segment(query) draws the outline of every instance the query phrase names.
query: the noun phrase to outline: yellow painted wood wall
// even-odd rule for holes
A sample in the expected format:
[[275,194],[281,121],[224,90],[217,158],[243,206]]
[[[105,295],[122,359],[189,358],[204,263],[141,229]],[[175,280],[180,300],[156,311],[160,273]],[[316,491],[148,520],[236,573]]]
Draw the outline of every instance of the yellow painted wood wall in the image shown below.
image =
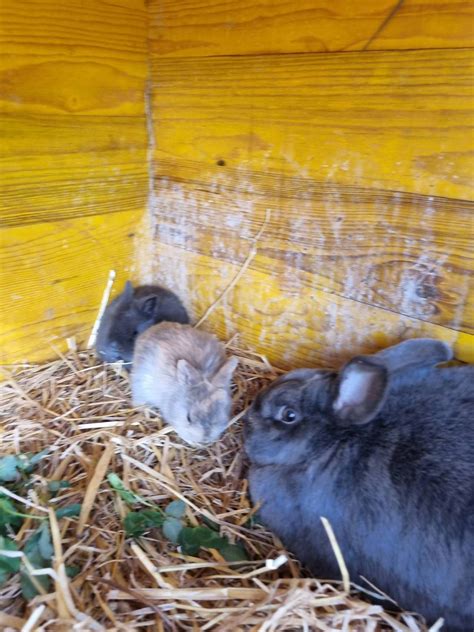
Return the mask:
[[0,124],[1,142],[0,222],[0,338],[1,362],[17,362],[55,357],[55,349],[64,349],[67,336],[75,336],[80,344],[88,338],[111,267],[116,269],[121,283],[134,266],[134,238],[145,210],[148,191],[147,142],[144,95],[147,73],[146,12],[143,0],[21,0],[0,0]]
[[210,315],[204,326],[225,338],[239,330],[244,341],[283,367],[336,362],[354,351],[376,348],[406,335],[432,335],[453,341],[461,358],[474,360],[473,223],[473,4],[464,0],[346,1],[272,0],[231,2],[152,0],[70,0],[2,0],[0,41],[1,179],[0,344],[3,362],[46,359],[64,347],[68,335],[83,343],[90,332],[110,268],[118,270],[117,291],[125,278],[163,282],[181,294],[197,319],[223,293],[243,265],[249,265],[236,285]]
[[210,316],[206,324],[225,338],[240,330],[243,340],[285,367],[336,362],[356,351],[371,349],[410,335],[433,335],[454,342],[461,357],[474,360],[473,223],[473,4],[448,0],[278,1],[214,3],[209,0],[151,0],[150,42],[153,131],[152,261],[142,271],[183,293],[198,316],[223,293],[256,246],[257,252],[240,280]]

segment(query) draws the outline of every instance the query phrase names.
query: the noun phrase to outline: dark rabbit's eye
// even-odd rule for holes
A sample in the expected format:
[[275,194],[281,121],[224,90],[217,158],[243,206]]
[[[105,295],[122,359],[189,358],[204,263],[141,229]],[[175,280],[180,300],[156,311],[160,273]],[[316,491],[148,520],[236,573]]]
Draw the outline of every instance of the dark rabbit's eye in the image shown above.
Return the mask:
[[190,425],[192,422],[191,416],[188,412],[187,416],[187,420]]
[[298,413],[293,409],[287,406],[284,406],[279,413],[279,419],[283,422],[289,424],[295,423],[298,419]]

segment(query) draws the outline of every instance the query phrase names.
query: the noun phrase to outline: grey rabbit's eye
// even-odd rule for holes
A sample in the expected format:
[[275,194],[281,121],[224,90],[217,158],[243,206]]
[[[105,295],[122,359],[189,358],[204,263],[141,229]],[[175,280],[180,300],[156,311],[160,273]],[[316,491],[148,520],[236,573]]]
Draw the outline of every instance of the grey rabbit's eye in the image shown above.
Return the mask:
[[187,420],[190,425],[192,422],[191,416],[188,412],[187,416]]
[[278,419],[283,422],[287,424],[291,424],[297,422],[299,418],[298,413],[293,409],[287,406],[281,408],[278,414]]

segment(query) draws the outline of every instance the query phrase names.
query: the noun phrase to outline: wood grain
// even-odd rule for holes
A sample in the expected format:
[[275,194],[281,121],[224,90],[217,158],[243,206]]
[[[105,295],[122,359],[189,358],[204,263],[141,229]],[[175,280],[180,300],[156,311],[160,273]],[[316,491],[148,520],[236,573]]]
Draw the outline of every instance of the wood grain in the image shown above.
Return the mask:
[[75,337],[78,344],[84,344],[88,338],[97,313],[110,269],[118,271],[113,294],[121,291],[124,281],[136,275],[133,260],[135,240],[142,215],[142,211],[127,211],[122,213],[81,217],[71,220],[17,226],[5,229],[0,234],[0,280],[2,290],[0,294],[0,362],[4,364],[48,359],[57,355],[56,349],[65,350],[67,337]]
[[286,55],[282,64],[269,57],[155,60],[151,71],[156,88],[153,93],[156,145],[155,155],[158,174],[164,161],[171,170],[162,174],[178,180],[189,178],[188,167],[200,166],[199,180],[211,183],[216,179],[216,163],[223,160],[226,168],[243,168],[254,172],[298,176],[317,181],[472,200],[472,174],[474,170],[472,99],[473,51],[446,50],[310,55]]
[[[257,256],[238,284],[202,325],[205,330],[212,331],[226,341],[238,333],[239,343],[266,355],[274,365],[286,369],[304,366],[336,367],[356,353],[376,351],[402,339],[425,336],[442,339],[454,345],[457,358],[474,363],[474,339],[473,335],[348,299],[322,289],[293,282],[290,268],[284,276],[275,271],[271,273],[261,272],[260,258],[266,256],[258,251]],[[185,302],[196,320],[217,300],[241,267],[216,258],[215,254],[200,254],[176,245],[156,242],[154,266],[149,270],[151,277],[162,282],[185,297]]]
[[146,12],[143,0],[73,0],[66,3],[55,0],[2,1],[1,6],[0,57],[1,201],[1,243],[3,260],[0,275],[1,314],[0,335],[3,362],[42,360],[55,355],[51,344],[64,351],[67,336],[76,336],[79,343],[84,341],[93,323],[110,268],[117,269],[120,283],[131,268],[134,251],[133,237],[145,211],[148,190],[147,139],[144,96],[147,73]]
[[234,0],[218,3],[211,0],[188,0],[182,3],[171,0],[151,0],[151,44],[154,55],[179,57],[346,51],[404,49],[460,48],[474,46],[474,5],[466,0],[366,0],[351,2],[344,0],[298,0],[265,0],[250,3],[246,0]]
[[274,362],[288,366],[340,361],[346,354],[371,349],[409,335],[434,335],[456,342],[459,355],[473,359],[474,308],[473,289],[474,261],[472,115],[472,50],[439,50],[303,55],[260,56],[172,59],[156,56],[152,64],[155,142],[153,215],[155,263],[151,276],[162,280],[184,294],[197,317],[217,298],[243,264],[266,214],[271,214],[250,269],[206,324],[225,337],[239,330],[245,342],[269,355]]
[[112,117],[51,115],[31,118],[11,114],[0,117],[0,125],[4,133],[2,165],[2,173],[0,181],[2,202],[1,224],[7,226],[57,220],[134,209],[144,209],[148,183],[146,146],[147,142],[144,117]]
[[[249,193],[227,183],[211,189],[190,184],[155,181],[160,203],[154,214],[156,251],[160,251],[163,245],[176,246],[204,257],[213,256],[219,269],[225,264],[242,265],[255,235],[269,211],[270,220],[260,241],[259,256],[252,264],[252,269],[277,278],[285,291],[295,294],[303,288],[313,289],[354,301],[354,310],[362,303],[458,330],[474,333],[474,284],[473,203],[408,194],[316,184],[309,181],[279,178],[273,181],[270,176],[262,177],[262,182],[248,174],[255,188]],[[162,268],[167,263],[157,254]],[[186,283],[187,291],[193,294],[193,288]]]

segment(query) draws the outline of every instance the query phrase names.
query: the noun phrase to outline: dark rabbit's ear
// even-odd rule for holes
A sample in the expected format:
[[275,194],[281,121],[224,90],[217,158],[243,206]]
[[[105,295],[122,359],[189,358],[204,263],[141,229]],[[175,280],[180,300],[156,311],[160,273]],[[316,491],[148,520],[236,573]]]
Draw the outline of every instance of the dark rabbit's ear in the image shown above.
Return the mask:
[[343,368],[339,375],[335,399],[332,404],[333,411],[338,419],[347,424],[364,424],[373,419],[383,405],[387,391],[388,379],[388,372],[384,366],[365,357],[361,356],[353,359]]
[[440,363],[450,361],[453,357],[453,353],[451,347],[446,343],[440,340],[425,338],[418,339],[410,339],[382,350],[374,356],[391,372],[412,368],[427,367],[435,366]]
[[124,298],[128,299],[132,299],[133,295],[133,286],[129,279],[127,280],[125,284],[124,289],[122,294]]
[[152,294],[142,297],[137,300],[137,305],[139,312],[143,315],[147,317],[153,317],[155,312],[158,300],[157,295]]

